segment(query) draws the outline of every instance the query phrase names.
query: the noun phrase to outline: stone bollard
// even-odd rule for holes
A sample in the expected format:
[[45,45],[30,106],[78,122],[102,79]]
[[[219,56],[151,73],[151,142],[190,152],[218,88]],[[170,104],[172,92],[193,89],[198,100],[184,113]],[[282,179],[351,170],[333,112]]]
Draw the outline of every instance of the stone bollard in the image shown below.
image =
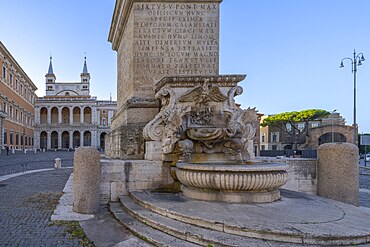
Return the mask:
[[15,149],[12,149],[12,154],[14,154],[15,153]]
[[327,144],[320,145],[318,149],[318,165],[317,167],[318,195],[357,206],[359,206],[359,161],[358,148],[356,145],[349,143],[325,143]]
[[37,149],[35,147],[34,149],[34,153],[36,154],[37,153]]
[[100,155],[97,149],[92,147],[81,147],[76,149],[74,156],[74,162],[73,203],[73,211],[78,213],[91,214],[97,213],[99,209],[100,183]]
[[45,149],[44,149],[41,151],[45,152]]
[[61,163],[61,158],[56,158],[55,161],[54,166],[55,164],[55,169],[60,169],[62,164]]
[[27,152],[26,148],[25,150],[24,148],[24,154],[28,153]]

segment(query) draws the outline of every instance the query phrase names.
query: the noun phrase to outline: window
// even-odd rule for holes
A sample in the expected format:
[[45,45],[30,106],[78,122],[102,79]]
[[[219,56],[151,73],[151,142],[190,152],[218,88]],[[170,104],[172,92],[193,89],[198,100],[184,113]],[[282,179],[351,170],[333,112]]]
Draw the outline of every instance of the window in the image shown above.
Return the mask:
[[19,145],[19,135],[20,134],[16,133],[16,145]]
[[66,91],[65,96],[70,96],[70,94],[71,93],[67,92]]
[[82,79],[84,80],[82,81],[86,83],[87,81],[87,79]]
[[15,120],[18,121],[18,109],[15,109]]
[[9,81],[10,87],[13,87],[13,76],[14,75],[10,74],[10,78]]
[[104,117],[102,120],[102,125],[105,126],[106,126],[106,119]]
[[264,143],[265,141],[265,133],[261,133],[261,142]]
[[13,132],[10,132],[9,138],[10,140],[10,145],[13,145]]
[[7,105],[5,101],[3,103],[3,111],[7,113]]
[[47,91],[53,91],[53,87],[51,86],[47,86]]
[[49,83],[53,83],[53,80],[52,79],[48,79],[47,82]]
[[9,114],[10,118],[13,118],[13,108],[11,104],[9,107]]
[[265,145],[261,145],[261,150],[265,150]]
[[293,131],[292,130],[292,125],[289,123],[287,123],[286,126],[286,130],[289,132]]
[[24,145],[24,135],[21,135],[21,145]]
[[3,66],[2,76],[5,81],[6,79],[6,68],[7,67]]
[[279,133],[277,132],[271,132],[272,140],[272,142],[279,142],[279,138],[277,137],[279,137]]
[[272,145],[272,150],[277,150],[277,145]]
[[4,135],[3,140],[4,138],[4,144],[7,144],[7,133],[5,129],[4,131]]
[[312,128],[319,127],[319,123],[317,122],[313,122],[311,125]]
[[18,90],[18,80],[16,80],[15,83],[15,88],[17,92]]
[[305,123],[298,123],[297,126],[297,127],[301,132],[305,127]]
[[21,84],[20,87],[20,94],[23,95],[23,84]]
[[106,110],[102,110],[102,114],[105,115],[106,114]]

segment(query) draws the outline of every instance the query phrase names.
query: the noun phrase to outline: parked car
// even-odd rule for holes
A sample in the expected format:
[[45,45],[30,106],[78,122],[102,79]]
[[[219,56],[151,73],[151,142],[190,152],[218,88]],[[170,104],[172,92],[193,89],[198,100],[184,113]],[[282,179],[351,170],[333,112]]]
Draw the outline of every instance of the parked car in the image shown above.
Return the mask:
[[367,154],[366,157],[366,162],[369,162],[370,160],[370,154]]

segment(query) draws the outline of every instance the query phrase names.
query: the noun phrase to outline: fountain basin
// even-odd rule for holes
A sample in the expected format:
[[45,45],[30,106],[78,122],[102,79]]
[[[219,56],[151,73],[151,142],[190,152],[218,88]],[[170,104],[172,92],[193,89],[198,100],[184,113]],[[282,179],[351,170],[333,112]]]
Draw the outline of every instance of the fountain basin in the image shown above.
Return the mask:
[[289,165],[274,163],[263,163],[250,165],[246,164],[241,165],[221,164],[203,164],[177,163],[175,170],[176,176],[182,185],[182,190],[185,196],[195,199],[201,200],[212,201],[239,202],[261,203],[268,202],[272,202],[280,199],[280,193],[278,188],[282,186],[287,182],[288,177],[287,170]]

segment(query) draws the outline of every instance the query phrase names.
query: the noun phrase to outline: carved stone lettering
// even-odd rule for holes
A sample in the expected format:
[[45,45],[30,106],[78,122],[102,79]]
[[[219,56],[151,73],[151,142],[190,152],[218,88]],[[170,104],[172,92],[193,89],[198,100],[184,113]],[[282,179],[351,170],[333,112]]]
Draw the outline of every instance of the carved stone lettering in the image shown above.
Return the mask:
[[[219,12],[219,4],[203,3],[134,3],[133,12],[135,16],[133,26],[134,30],[133,41],[134,46],[132,59],[134,64],[133,68],[134,91],[140,94],[147,92],[150,96],[154,96],[154,84],[164,77],[168,76],[185,75],[218,75],[219,39],[219,26],[218,22]],[[148,88],[148,84],[153,86]]]

